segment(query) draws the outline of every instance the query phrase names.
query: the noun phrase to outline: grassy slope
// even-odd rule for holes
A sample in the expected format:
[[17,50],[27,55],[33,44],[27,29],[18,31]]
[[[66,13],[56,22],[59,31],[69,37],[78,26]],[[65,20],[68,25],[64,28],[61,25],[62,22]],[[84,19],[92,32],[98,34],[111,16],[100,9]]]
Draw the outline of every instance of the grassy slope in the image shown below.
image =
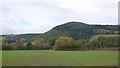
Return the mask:
[[43,34],[38,37],[37,37],[33,39],[39,38],[43,38],[48,41],[50,41],[52,39],[57,38],[61,36],[68,36],[68,34],[67,33],[63,33],[60,31],[52,30]]
[[30,51],[3,51],[3,65],[6,66],[110,66],[114,65],[113,66],[118,64],[118,52],[106,51],[42,51],[38,50],[32,51],[32,50]]
[[96,35],[93,35],[90,39],[91,41],[101,36],[106,37],[116,37],[120,36],[120,35],[116,34],[100,34]]

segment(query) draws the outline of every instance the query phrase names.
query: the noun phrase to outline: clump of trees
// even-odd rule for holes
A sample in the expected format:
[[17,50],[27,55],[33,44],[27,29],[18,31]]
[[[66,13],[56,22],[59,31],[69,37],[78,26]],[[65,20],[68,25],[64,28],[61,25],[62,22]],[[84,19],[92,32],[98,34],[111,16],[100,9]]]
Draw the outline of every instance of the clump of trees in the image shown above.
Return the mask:
[[24,38],[20,38],[22,39],[17,40],[15,44],[13,45],[16,45],[17,50],[24,50],[25,49],[25,45],[26,41]]
[[17,49],[15,45],[12,43],[11,44],[6,41],[8,40],[2,40],[2,50],[13,50]]
[[40,38],[33,41],[33,48],[31,49],[36,50],[46,50],[50,49],[50,47],[49,43],[42,38]]
[[75,50],[89,50],[100,49],[104,48],[102,49],[109,48],[107,49],[112,48],[117,48],[119,46],[120,42],[118,41],[119,37],[115,36],[117,37],[108,37],[100,36],[97,38],[93,40],[85,40],[81,39],[79,40],[75,40],[75,39],[71,37],[62,36],[54,39],[49,40],[51,41],[46,41],[45,39],[41,38],[36,39],[32,41],[29,41],[23,38],[20,39],[13,42],[7,42],[10,40],[6,39],[8,40],[2,40],[2,49],[5,50],[72,50],[70,51]]
[[53,47],[54,50],[77,50],[79,47],[79,45],[76,45],[76,40],[71,37],[60,37],[57,39],[56,40]]
[[50,47],[49,43],[44,40],[43,38],[37,39],[33,41],[28,41],[23,38],[20,39],[13,43],[8,43],[6,40],[2,41],[2,49],[5,50],[46,50],[50,49]]
[[118,48],[120,43],[118,39],[119,37],[120,39],[120,37],[115,36],[117,37],[107,37],[101,36],[91,41],[89,41],[89,48],[95,49],[102,48]]

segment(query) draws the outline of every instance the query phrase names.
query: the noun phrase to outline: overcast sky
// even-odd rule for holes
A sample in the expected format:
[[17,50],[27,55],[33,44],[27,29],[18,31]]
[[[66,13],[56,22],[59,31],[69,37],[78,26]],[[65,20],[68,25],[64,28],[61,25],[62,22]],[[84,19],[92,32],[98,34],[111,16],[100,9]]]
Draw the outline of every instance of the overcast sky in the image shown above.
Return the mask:
[[111,24],[115,25],[118,24],[118,1],[120,0],[0,0],[0,22],[1,30],[0,34],[9,34],[13,33],[17,34],[22,33],[43,33],[51,29],[55,26],[58,25],[71,21],[76,21],[83,22],[89,24],[107,24],[111,25]]

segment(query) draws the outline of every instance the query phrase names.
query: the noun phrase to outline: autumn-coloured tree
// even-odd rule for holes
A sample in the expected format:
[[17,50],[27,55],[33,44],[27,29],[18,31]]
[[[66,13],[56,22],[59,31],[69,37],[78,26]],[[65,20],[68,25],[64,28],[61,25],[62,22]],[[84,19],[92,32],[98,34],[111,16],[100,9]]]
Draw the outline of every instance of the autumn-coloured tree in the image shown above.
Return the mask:
[[49,42],[47,42],[42,38],[40,38],[33,41],[33,49],[39,50],[38,49],[42,50],[45,49],[49,49],[50,47],[48,43]]
[[76,44],[76,40],[71,37],[59,37],[55,42],[54,46],[53,47],[54,50],[76,50],[78,48]]
[[18,50],[20,50],[25,49],[25,45],[26,41],[24,38],[20,38],[22,39],[17,40],[16,45]]

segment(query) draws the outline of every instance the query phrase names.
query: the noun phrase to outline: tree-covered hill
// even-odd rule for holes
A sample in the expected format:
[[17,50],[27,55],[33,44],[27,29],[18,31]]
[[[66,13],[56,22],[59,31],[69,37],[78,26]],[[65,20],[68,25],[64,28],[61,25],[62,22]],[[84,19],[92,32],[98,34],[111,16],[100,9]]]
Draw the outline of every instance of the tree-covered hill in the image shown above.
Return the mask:
[[72,37],[77,40],[80,39],[87,39],[91,37],[92,35],[101,34],[117,34],[118,32],[118,25],[91,25],[80,22],[69,22],[61,25],[59,25],[55,27],[51,30],[39,36],[39,38],[44,38],[49,40],[57,37],[64,36],[68,36]]
[[98,34],[117,34],[118,32],[118,25],[93,25],[87,24],[80,22],[67,22],[67,23],[53,27],[54,28],[49,31],[42,34],[20,34],[16,35],[16,34],[7,35],[3,35],[4,38],[8,39],[12,39],[17,40],[21,38],[23,38],[27,40],[33,40],[39,38],[43,38],[47,40],[48,41],[52,39],[59,38],[57,37],[64,36],[68,36],[72,37],[77,40],[82,39],[88,39],[92,36]]

